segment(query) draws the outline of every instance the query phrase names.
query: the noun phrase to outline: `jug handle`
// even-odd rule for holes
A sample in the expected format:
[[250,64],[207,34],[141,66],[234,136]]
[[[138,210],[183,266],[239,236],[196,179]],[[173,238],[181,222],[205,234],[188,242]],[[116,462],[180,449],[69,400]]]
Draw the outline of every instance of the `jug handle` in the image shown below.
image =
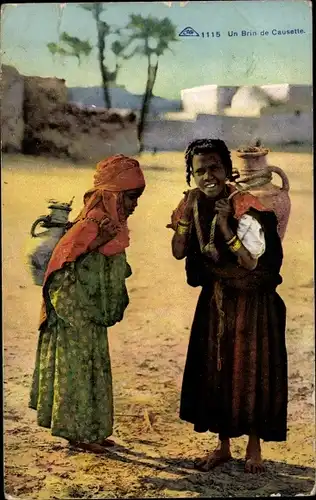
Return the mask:
[[287,192],[289,191],[290,187],[288,178],[284,171],[279,167],[271,165],[268,166],[268,167],[270,171],[275,173],[279,175],[282,179],[282,187],[281,189]]
[[32,224],[30,232],[31,236],[35,238],[35,237],[39,237],[42,233],[35,233],[35,230],[37,226],[41,223],[45,223],[49,222],[50,218],[51,217],[47,216],[43,215],[44,216],[41,216]]

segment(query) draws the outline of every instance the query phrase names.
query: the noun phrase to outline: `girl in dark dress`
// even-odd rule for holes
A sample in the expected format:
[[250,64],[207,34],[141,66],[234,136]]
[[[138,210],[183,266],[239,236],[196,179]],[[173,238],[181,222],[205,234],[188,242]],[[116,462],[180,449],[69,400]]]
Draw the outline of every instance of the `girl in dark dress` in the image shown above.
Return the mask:
[[283,258],[281,242],[277,232],[277,220],[275,214],[263,206],[258,199],[248,193],[235,192],[237,188],[226,182],[232,178],[232,164],[229,151],[222,140],[196,140],[188,146],[186,153],[187,183],[193,175],[197,188],[187,192],[172,215],[170,227],[175,231],[172,242],[172,252],[176,259],[186,258],[187,283],[192,287],[202,286],[191,332],[181,394],[180,418],[193,424],[196,432],[210,431],[219,434],[218,447],[204,458],[195,460],[196,469],[206,471],[232,458],[230,450],[230,438],[248,435],[249,439],[246,452],[245,471],[250,472],[260,472],[264,470],[261,454],[260,439],[267,441],[286,441],[287,421],[287,358],[285,340],[286,307],[275,289],[283,281],[279,273]]

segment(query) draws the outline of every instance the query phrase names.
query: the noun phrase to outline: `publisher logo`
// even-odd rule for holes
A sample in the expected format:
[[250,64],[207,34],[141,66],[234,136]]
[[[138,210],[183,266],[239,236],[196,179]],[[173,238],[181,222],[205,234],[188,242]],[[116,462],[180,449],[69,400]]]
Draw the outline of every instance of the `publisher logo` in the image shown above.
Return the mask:
[[196,31],[191,27],[185,27],[179,34],[179,36],[184,37],[198,37],[200,36],[198,32]]

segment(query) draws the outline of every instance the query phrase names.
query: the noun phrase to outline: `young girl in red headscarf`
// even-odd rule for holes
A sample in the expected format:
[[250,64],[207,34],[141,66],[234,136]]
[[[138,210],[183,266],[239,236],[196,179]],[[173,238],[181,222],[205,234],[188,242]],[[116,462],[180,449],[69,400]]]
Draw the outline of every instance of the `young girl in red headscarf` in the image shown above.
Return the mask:
[[29,406],[37,411],[37,425],[51,429],[52,435],[67,439],[74,446],[96,452],[103,452],[105,447],[114,445],[114,441],[107,439],[113,431],[113,409],[111,369],[107,333],[107,328],[122,320],[124,312],[129,302],[124,280],[132,274],[126,259],[125,250],[129,245],[127,219],[134,211],[145,186],[144,177],[137,160],[120,155],[116,155],[98,164],[93,188],[84,195],[84,207],[70,228],[54,249],[45,277],[43,288],[43,301],[40,321],[38,346]]

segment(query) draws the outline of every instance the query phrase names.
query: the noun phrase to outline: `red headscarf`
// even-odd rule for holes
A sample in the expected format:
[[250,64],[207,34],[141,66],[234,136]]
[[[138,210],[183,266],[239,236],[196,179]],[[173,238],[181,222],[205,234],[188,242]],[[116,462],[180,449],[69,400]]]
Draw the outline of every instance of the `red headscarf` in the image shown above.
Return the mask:
[[[145,188],[145,180],[138,161],[120,154],[108,158],[98,163],[94,177],[94,187],[84,194],[84,206],[73,225],[60,240],[54,250],[45,275],[43,290],[50,275],[61,268],[67,262],[73,262],[81,255],[87,252],[90,245],[97,237],[103,236],[105,243],[96,250],[107,256],[115,255],[123,252],[129,245],[129,237],[127,224],[123,206],[123,191]],[[46,319],[46,311],[45,304],[43,301],[40,324]]]

